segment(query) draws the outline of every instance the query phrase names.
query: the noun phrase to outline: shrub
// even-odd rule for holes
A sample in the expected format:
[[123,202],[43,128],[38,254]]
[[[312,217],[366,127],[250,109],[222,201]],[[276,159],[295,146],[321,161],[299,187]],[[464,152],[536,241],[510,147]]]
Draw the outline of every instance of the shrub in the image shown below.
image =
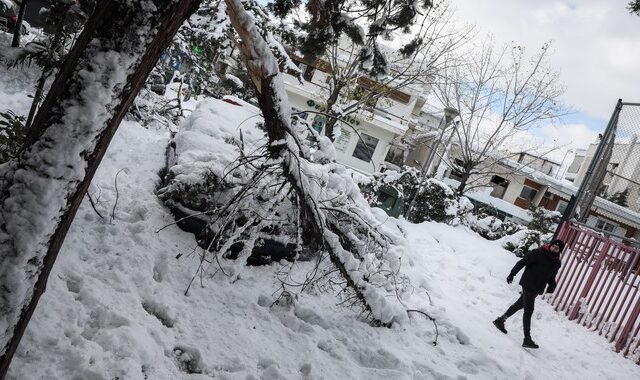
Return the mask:
[[25,117],[17,115],[9,110],[5,112],[0,112],[0,164],[8,161],[16,156],[24,143],[26,136],[26,129],[24,125]]
[[494,216],[480,215],[470,226],[472,229],[486,239],[491,240],[496,240],[515,233],[525,228],[525,227],[517,223],[510,221],[503,221]]
[[432,178],[429,178],[422,184],[414,202],[413,207],[408,214],[408,220],[414,223],[420,223],[426,221],[432,221],[456,225],[462,222],[473,209],[473,205],[466,197],[460,196],[447,185],[443,182]]

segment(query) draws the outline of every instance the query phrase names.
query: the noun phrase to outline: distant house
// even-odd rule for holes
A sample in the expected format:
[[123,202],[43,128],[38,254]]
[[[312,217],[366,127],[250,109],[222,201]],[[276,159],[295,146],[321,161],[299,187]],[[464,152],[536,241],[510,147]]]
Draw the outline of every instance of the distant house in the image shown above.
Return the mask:
[[[421,165],[434,139],[421,138],[426,132],[437,129],[440,118],[430,113],[435,111],[425,104],[425,88],[413,88],[407,86],[400,90],[393,90],[370,106],[347,117],[348,125],[338,122],[339,129],[334,142],[337,161],[346,166],[361,173],[369,174],[380,170],[383,163],[386,167],[397,168],[413,163],[415,167]],[[322,114],[327,91],[329,74],[332,69],[330,63],[320,60],[311,62],[292,54],[291,59],[298,64],[304,80],[302,84],[292,75],[284,74],[285,86],[292,109],[298,118],[306,120],[315,130],[322,134],[326,123],[326,116]],[[358,79],[358,84],[363,90],[367,91],[375,87],[376,81],[364,76]],[[417,149],[422,152],[414,153]]]
[[[616,143],[613,148],[607,170],[600,193],[601,196],[608,198],[626,191],[627,193],[627,207],[637,212],[640,212],[640,143],[637,136],[633,135],[626,143]],[[579,185],[583,179],[594,156],[598,143],[593,143],[587,149],[576,152],[573,162],[567,171],[566,179],[572,181],[575,186]]]
[[[530,218],[527,211],[530,206],[542,207],[552,211],[564,212],[572,195],[576,194],[578,188],[570,183],[554,178],[553,174],[560,170],[560,164],[544,158],[524,153],[515,156],[515,160],[488,161],[486,165],[491,168],[492,175],[486,177],[478,188],[464,194],[478,205],[489,205],[495,208],[502,217],[524,223],[528,222]],[[640,213],[621,206],[600,197],[596,197],[586,224],[591,227],[608,234],[616,235],[618,240],[633,238],[640,241]],[[455,186],[458,180],[455,171],[447,170],[443,176]]]

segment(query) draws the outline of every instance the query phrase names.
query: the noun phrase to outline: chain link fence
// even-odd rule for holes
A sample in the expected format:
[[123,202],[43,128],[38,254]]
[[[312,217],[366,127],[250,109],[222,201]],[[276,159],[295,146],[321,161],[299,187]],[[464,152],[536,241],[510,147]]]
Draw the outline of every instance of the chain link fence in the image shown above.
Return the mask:
[[629,103],[619,100],[610,119],[606,129],[599,137],[599,142],[590,145],[583,153],[582,162],[573,182],[578,187],[578,191],[564,214],[563,220],[575,220],[588,224],[598,230],[625,238],[640,238],[640,225],[624,225],[624,228],[605,217],[599,218],[594,215],[594,210],[602,210],[619,215],[624,214],[631,219],[640,219],[640,103]]

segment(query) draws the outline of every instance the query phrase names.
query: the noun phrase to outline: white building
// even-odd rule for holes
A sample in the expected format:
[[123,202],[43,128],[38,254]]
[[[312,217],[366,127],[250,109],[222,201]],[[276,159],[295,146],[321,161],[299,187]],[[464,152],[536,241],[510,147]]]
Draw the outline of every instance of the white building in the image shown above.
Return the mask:
[[[559,180],[548,174],[558,171],[560,165],[540,157],[516,155],[516,160],[506,160],[490,162],[486,162],[492,174],[483,179],[483,186],[465,194],[469,198],[477,203],[493,206],[505,218],[525,223],[530,220],[527,210],[531,205],[562,213],[566,208],[571,197],[577,193],[578,188],[568,182]],[[596,197],[590,211],[586,224],[595,229],[612,235],[619,240],[634,238],[640,242],[640,213],[621,206],[600,197]],[[445,174],[446,179],[455,187],[457,178],[455,171],[447,170]]]
[[[432,114],[433,110],[425,105],[424,89],[405,87],[401,90],[392,90],[383,98],[378,100],[374,107],[354,113],[347,118],[350,126],[340,122],[334,143],[338,162],[359,172],[369,174],[380,170],[382,164],[399,167],[406,164],[422,165],[419,159],[424,160],[424,153],[409,158],[409,154],[417,145],[428,152],[429,138],[416,144],[415,137],[437,127],[440,119]],[[300,83],[296,77],[284,73],[285,86],[293,112],[297,112],[299,117],[306,120],[318,133],[323,133],[327,118],[320,113],[328,92],[329,64],[320,60],[313,62],[306,62],[301,58],[293,56],[292,59],[298,63],[303,73],[304,83]],[[361,77],[358,84],[365,89],[375,84],[370,78]]]
[[[610,196],[628,190],[628,195],[627,199],[629,208],[640,213],[640,142],[634,134],[628,142],[620,143],[616,143],[612,149],[612,153],[600,193],[605,196]],[[594,156],[599,142],[590,145],[587,149],[576,152],[573,162],[567,171],[565,178],[572,181],[575,186],[579,186],[585,176],[589,166]]]

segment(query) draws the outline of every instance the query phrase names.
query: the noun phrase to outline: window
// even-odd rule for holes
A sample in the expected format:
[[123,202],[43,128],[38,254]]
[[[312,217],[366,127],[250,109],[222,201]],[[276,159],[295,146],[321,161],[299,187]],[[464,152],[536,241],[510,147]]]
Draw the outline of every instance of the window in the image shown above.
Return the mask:
[[379,141],[380,140],[376,138],[363,133],[362,133],[360,138],[355,148],[353,153],[353,157],[355,157],[366,162],[370,162]]
[[311,82],[313,78],[313,76],[315,72],[315,68],[311,67],[312,66],[307,66],[303,72],[303,79],[309,82]]
[[314,130],[316,130],[320,135],[322,132],[323,128],[326,123],[326,117],[322,115],[316,115],[313,120],[311,126]]
[[567,207],[568,207],[568,203],[564,201],[560,200],[557,207],[556,211],[560,212],[562,215],[565,212]]
[[536,195],[537,195],[538,191],[530,187],[526,186],[524,186],[521,192],[519,197],[527,200],[530,202],[532,202]]
[[403,149],[396,147],[391,146],[387,154],[385,160],[387,162],[389,162],[395,165],[400,167],[404,165],[405,156],[405,152]]
[[596,223],[596,228],[607,232],[614,232],[616,225],[613,224],[608,222],[607,221],[602,219],[598,219]]
[[495,175],[491,178],[490,182],[493,187],[493,189],[490,195],[493,197],[501,199],[503,198],[507,188],[509,184],[509,181],[502,177]]

